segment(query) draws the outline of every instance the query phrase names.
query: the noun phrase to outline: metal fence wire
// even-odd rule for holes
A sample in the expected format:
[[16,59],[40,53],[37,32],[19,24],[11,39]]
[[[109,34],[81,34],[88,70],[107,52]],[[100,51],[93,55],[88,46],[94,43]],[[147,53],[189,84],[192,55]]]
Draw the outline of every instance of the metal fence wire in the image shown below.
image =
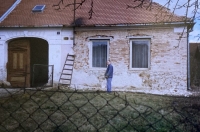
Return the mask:
[[145,132],[161,131],[165,132],[167,131],[180,132],[200,132],[200,96],[192,97],[181,97],[161,96],[146,94],[123,92],[116,92],[108,93],[101,91],[86,91],[74,90],[64,87],[59,89],[55,88],[37,89],[26,89],[24,94],[24,89],[16,89],[0,88],[0,131],[3,132],[53,132],[74,132],[78,131],[83,132],[87,131],[90,132],[96,131],[103,132]]

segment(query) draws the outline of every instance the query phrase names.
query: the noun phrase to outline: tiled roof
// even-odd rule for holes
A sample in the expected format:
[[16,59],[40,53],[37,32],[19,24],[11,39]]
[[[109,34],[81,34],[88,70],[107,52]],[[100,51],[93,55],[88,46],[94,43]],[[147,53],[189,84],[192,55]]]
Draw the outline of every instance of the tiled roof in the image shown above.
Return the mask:
[[[152,7],[147,9],[149,0],[146,0],[146,7],[140,8],[142,7],[134,8],[127,8],[127,5],[132,6],[140,4],[133,1],[135,0],[93,0],[93,12],[92,17],[93,18],[89,19],[89,12],[91,8],[91,0],[86,0],[76,11],[76,24],[83,25],[91,26],[96,25],[109,25],[132,24],[144,24],[168,22],[181,22],[186,21],[184,17],[177,16],[169,12],[166,8],[162,8],[162,6],[156,3],[152,3]],[[63,0],[64,4],[57,10],[58,6],[52,6],[58,4],[59,0],[21,0],[21,2],[1,24],[0,22],[0,26],[12,27],[15,26],[29,27],[34,26],[51,26],[62,25],[69,26],[73,24],[73,8],[74,6],[72,5],[65,7],[65,5],[72,4],[74,0]],[[35,5],[40,5],[42,4],[46,5],[46,6],[43,12],[32,13],[32,10]],[[76,0],[78,3],[82,0]]]

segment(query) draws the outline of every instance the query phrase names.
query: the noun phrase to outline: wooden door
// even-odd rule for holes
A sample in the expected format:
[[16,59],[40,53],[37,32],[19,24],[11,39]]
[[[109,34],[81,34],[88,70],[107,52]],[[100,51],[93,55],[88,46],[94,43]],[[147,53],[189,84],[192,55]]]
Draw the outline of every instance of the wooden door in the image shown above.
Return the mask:
[[7,72],[8,74],[7,78],[8,82],[10,82],[12,87],[30,87],[30,45],[28,40],[14,40],[8,44],[8,57]]

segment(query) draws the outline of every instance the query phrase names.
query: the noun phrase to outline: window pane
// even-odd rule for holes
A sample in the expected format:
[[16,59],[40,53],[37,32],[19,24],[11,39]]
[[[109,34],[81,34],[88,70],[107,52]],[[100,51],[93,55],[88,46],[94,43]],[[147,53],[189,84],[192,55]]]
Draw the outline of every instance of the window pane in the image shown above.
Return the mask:
[[132,41],[132,68],[148,68],[148,41]]
[[107,55],[107,41],[103,40],[105,41],[93,41],[92,52],[92,67],[106,67]]

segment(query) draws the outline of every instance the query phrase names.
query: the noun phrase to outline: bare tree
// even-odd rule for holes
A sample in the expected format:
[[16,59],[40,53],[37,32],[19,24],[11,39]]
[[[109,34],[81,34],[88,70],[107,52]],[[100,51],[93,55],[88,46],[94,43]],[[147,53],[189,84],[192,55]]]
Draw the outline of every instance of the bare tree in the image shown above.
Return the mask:
[[[167,0],[167,4],[166,2],[165,6],[170,7],[171,4],[172,6],[173,2],[177,2],[176,3],[173,7],[173,8],[172,12],[174,13],[178,10],[182,10],[184,14],[185,17],[190,19],[192,23],[193,22],[196,20],[200,20],[200,1],[198,0],[187,0],[185,1],[181,0],[183,1],[179,0]],[[200,40],[200,34],[196,35],[198,36],[194,36],[197,37],[198,40]]]

